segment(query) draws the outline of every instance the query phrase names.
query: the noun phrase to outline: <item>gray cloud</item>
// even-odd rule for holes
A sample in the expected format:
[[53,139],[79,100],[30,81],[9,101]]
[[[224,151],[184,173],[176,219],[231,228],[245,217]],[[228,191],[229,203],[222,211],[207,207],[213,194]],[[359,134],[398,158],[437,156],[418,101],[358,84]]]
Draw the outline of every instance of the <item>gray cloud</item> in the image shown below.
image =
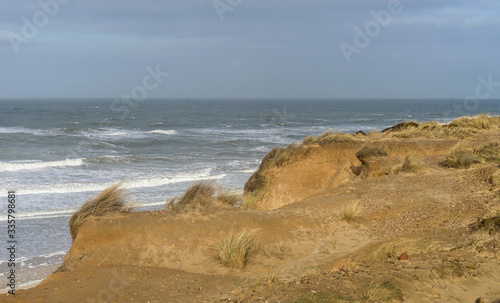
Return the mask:
[[294,97],[333,98],[358,97],[465,97],[476,85],[478,76],[492,73],[500,80],[500,72],[495,69],[496,52],[499,48],[498,32],[500,4],[492,1],[435,1],[427,0],[415,1],[401,0],[402,12],[391,16],[391,21],[358,53],[353,54],[348,64],[339,46],[343,42],[355,46],[356,27],[364,30],[366,24],[373,21],[372,11],[386,10],[391,0],[355,1],[300,0],[280,1],[244,0],[230,12],[226,12],[222,23],[210,0],[173,1],[91,0],[72,0],[59,7],[59,11],[26,43],[19,44],[19,54],[13,51],[7,32],[23,35],[23,16],[33,23],[33,16],[42,10],[36,1],[0,1],[0,54],[3,59],[0,65],[0,97],[116,97],[134,87],[144,76],[146,66],[159,65],[171,75],[151,96],[156,97]]

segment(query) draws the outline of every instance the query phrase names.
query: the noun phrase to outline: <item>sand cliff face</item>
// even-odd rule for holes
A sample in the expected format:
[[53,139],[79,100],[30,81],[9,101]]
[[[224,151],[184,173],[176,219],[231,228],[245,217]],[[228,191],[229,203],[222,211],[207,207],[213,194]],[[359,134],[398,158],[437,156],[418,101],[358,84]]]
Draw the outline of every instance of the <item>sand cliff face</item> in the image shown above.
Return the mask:
[[[291,158],[285,165],[259,169],[254,175],[262,175],[265,182],[259,188],[255,207],[261,209],[277,209],[281,207],[301,200],[314,194],[324,192],[353,181],[370,179],[386,175],[398,173],[401,169],[405,159],[410,154],[416,157],[430,157],[444,155],[458,141],[449,139],[439,140],[419,140],[415,141],[403,140],[397,140],[385,137],[378,139],[356,137],[354,142],[332,144],[324,146],[316,144],[307,146]],[[356,153],[364,147],[375,148],[385,151],[386,155],[382,156],[375,156],[361,157]],[[246,190],[245,195],[252,195],[250,191]]]
[[[462,129],[429,129],[422,126],[408,125],[382,133],[372,133],[367,136],[329,134],[304,140],[303,144],[272,151],[246,185],[243,199],[253,199],[246,209],[229,206],[212,199],[203,204],[176,211],[169,209],[151,212],[135,212],[87,218],[79,229],[72,246],[59,269],[38,286],[11,296],[1,296],[1,302],[129,302],[220,302],[420,302],[474,302],[475,298],[484,297],[492,301],[500,299],[500,240],[498,223],[500,200],[498,181],[500,158],[500,130],[495,119],[486,129],[461,125]],[[244,269],[225,267],[214,250],[213,243],[233,231],[254,230],[254,242]]]

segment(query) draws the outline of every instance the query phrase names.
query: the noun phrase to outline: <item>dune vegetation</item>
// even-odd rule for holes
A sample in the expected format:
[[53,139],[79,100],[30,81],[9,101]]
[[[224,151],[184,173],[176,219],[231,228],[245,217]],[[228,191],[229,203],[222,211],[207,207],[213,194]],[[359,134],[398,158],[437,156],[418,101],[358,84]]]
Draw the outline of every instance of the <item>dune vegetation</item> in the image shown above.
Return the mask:
[[124,187],[122,189],[122,184],[118,183],[105,189],[93,197],[84,202],[82,206],[72,215],[69,221],[70,232],[73,240],[76,238],[80,227],[88,217],[92,216],[96,217],[119,213],[128,213],[134,208],[133,203],[128,202]]
[[245,229],[239,232],[231,232],[223,238],[218,240],[214,240],[212,246],[216,253],[216,255],[223,265],[234,268],[244,268],[252,252],[256,248],[256,243],[254,239],[257,230],[247,230]]

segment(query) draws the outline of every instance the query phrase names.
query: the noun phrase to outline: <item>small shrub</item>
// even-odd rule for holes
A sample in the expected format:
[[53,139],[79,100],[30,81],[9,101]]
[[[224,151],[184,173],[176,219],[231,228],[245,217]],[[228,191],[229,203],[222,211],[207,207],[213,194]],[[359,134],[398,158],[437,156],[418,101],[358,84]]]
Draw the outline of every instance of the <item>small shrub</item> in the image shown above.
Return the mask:
[[240,232],[232,232],[227,236],[220,240],[215,241],[212,246],[222,264],[228,267],[235,268],[244,268],[248,260],[254,246],[255,242],[253,238],[257,230],[244,230]]
[[342,220],[349,222],[351,222],[361,217],[362,213],[362,209],[357,202],[355,203],[350,204],[343,208],[342,213]]
[[129,213],[133,208],[132,204],[128,203],[126,198],[125,189],[121,188],[122,184],[118,183],[109,187],[87,200],[83,204],[72,216],[69,222],[70,231],[73,241],[76,237],[79,229],[85,220],[87,218],[91,216],[103,216],[114,213]]

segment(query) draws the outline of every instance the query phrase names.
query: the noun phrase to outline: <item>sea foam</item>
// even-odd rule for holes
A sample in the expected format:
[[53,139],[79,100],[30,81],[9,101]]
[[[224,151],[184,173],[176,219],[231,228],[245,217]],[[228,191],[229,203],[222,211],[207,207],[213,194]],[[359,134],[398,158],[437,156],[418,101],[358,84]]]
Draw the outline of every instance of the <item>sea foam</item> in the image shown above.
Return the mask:
[[81,158],[77,159],[69,159],[57,161],[49,161],[45,162],[41,161],[25,162],[0,162],[0,172],[16,171],[25,170],[29,170],[42,169],[52,167],[76,166],[82,166],[84,163],[84,159]]

